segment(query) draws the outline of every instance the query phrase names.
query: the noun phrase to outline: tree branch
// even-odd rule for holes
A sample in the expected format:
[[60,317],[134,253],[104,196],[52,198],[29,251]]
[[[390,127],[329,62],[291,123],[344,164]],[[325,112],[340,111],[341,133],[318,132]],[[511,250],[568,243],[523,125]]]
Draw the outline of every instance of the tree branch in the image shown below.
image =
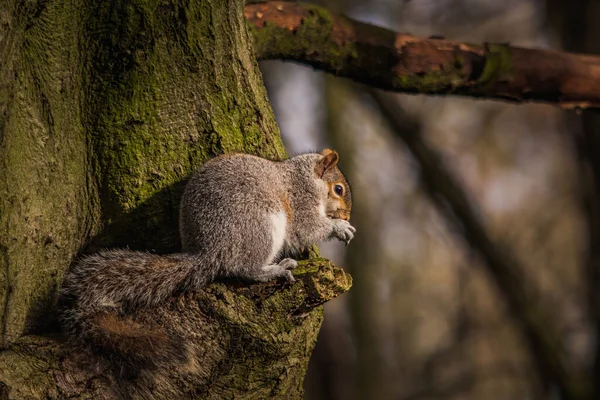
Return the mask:
[[73,351],[68,345],[54,338],[35,336],[24,336],[0,353],[0,399],[96,399],[135,398],[170,399],[191,398],[214,399],[230,398],[243,399],[271,398],[302,399],[302,385],[310,356],[314,347],[322,320],[322,304],[348,290],[351,285],[351,277],[325,260],[314,259],[302,262],[294,274],[297,280],[292,284],[277,282],[250,285],[237,282],[215,283],[196,291],[173,297],[167,304],[151,309],[140,310],[135,316],[135,322],[161,328],[169,337],[176,338],[188,356],[188,362],[151,370],[145,369],[125,375],[113,370],[104,358],[87,351]]
[[260,60],[277,59],[295,61],[381,89],[409,93],[448,95],[458,95],[515,102],[535,101],[553,103],[563,108],[600,108],[600,58],[548,50],[527,49],[501,44],[474,45],[438,39],[424,39],[358,22],[340,15],[332,15],[324,9],[313,5],[273,1],[263,3],[246,5],[245,14],[254,37],[257,56]]

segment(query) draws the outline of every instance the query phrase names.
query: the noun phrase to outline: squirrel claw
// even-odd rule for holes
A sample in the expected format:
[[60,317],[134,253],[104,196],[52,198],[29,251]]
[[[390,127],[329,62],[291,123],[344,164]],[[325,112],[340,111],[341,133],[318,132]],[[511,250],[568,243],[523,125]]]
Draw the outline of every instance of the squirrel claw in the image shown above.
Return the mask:
[[334,221],[333,232],[333,236],[338,238],[339,240],[344,242],[347,246],[353,238],[356,231],[354,227],[350,225],[348,221],[339,219]]
[[287,270],[295,269],[298,265],[298,262],[295,260],[291,258],[285,258],[278,263],[278,265]]
[[290,270],[285,270],[285,272],[280,276],[283,276],[287,282],[292,283],[296,281],[292,274]]

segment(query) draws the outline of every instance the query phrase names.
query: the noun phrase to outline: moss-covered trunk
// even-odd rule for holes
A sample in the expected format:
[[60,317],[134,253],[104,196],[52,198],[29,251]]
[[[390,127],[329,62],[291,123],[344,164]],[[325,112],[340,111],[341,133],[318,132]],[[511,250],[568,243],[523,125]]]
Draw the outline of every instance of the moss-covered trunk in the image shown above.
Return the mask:
[[284,152],[248,38],[241,0],[186,0],[182,1],[122,0],[53,0],[28,2],[3,0],[7,7],[1,5],[0,66],[0,247],[1,251],[0,311],[3,346],[25,333],[61,281],[62,274],[79,250],[91,239],[98,245],[127,245],[131,247],[167,251],[177,250],[177,193],[181,180],[206,159],[222,152],[243,151],[270,157],[284,157]]
[[[184,178],[205,160],[220,153],[236,151],[252,153],[271,158],[283,158],[285,154],[251,46],[243,12],[244,0],[0,0],[0,347],[5,349],[1,356],[16,361],[27,342],[23,336],[50,328],[54,295],[65,271],[80,251],[109,246],[121,246],[165,252],[178,250],[177,219],[178,198]],[[0,370],[0,390],[3,376],[8,372]]]

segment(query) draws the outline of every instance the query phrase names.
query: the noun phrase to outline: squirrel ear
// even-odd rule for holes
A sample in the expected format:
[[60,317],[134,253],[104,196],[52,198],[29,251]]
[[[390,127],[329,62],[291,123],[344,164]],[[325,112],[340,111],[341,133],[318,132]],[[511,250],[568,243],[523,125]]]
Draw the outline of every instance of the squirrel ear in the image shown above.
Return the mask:
[[315,167],[315,171],[318,177],[322,178],[326,170],[333,167],[338,164],[339,157],[337,152],[328,149],[324,149],[322,153],[323,157],[318,161]]

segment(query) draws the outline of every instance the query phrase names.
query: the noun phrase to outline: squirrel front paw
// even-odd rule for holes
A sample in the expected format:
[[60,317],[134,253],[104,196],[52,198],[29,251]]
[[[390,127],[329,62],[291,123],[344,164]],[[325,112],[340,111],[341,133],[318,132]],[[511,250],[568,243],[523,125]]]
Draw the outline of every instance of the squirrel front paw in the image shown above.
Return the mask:
[[286,258],[282,260],[278,263],[278,265],[286,270],[282,271],[280,276],[282,277],[289,282],[295,282],[295,279],[292,274],[291,270],[296,268],[298,266],[298,262],[295,260],[291,258]]
[[285,258],[278,263],[278,265],[287,270],[295,269],[298,265],[298,262],[295,260],[291,258]]
[[353,238],[356,230],[348,221],[340,219],[333,219],[333,228],[332,235],[342,241],[347,245]]

